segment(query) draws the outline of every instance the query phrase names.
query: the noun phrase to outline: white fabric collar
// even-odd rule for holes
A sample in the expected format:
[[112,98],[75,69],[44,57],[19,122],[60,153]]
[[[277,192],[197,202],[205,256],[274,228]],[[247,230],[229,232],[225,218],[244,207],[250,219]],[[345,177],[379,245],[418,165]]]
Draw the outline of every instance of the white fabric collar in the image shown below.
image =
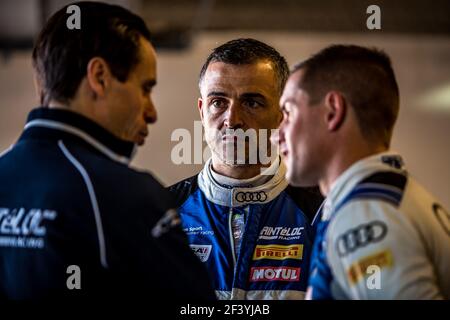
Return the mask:
[[211,160],[209,169],[214,180],[214,181],[223,186],[228,187],[255,187],[263,184],[269,181],[272,175],[268,173],[275,173],[281,160],[279,157],[271,164],[271,166],[267,168],[260,174],[248,179],[237,179],[225,176],[215,172],[212,166],[212,162]]
[[[225,187],[216,182],[213,176],[211,166],[211,158],[206,163],[203,169],[198,176],[198,183],[199,187],[204,193],[207,199],[216,204],[231,207],[238,207],[250,204],[263,204],[271,201],[275,198],[287,187],[288,183],[285,178],[286,169],[282,161],[275,162],[266,170],[269,172],[275,172],[275,174],[266,182],[258,186],[252,187]],[[258,180],[258,178],[253,178],[249,180]]]
[[334,209],[355,186],[363,179],[378,171],[389,171],[404,172],[404,168],[400,169],[397,169],[386,163],[386,159],[391,158],[395,158],[402,163],[403,161],[399,154],[391,151],[387,151],[364,158],[354,163],[348,168],[333,182],[324,204],[322,220],[328,220]]

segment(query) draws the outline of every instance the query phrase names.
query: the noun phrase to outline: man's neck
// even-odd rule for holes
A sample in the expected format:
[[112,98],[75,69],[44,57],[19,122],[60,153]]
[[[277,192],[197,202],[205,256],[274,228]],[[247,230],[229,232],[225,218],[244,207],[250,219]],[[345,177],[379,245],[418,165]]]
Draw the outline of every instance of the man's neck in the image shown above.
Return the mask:
[[356,162],[362,159],[370,156],[376,154],[380,153],[387,150],[387,148],[382,146],[363,146],[365,147],[360,146],[357,148],[350,148],[336,154],[325,169],[325,174],[322,179],[319,180],[319,187],[323,195],[327,196],[330,191],[333,184],[340,175],[344,172]]
[[102,109],[97,106],[94,106],[92,100],[87,92],[85,81],[87,80],[83,79],[79,89],[75,96],[71,100],[67,102],[62,102],[55,100],[50,100],[47,107],[52,108],[62,109],[74,112],[79,114],[83,116],[104,126],[101,120],[102,113]]
[[48,107],[48,108],[59,109],[71,109],[68,105],[63,103],[52,100],[52,101],[49,102]]
[[221,162],[213,158],[212,161],[212,169],[217,173],[221,175],[235,179],[249,179],[254,177],[260,174],[262,169],[267,166],[261,164],[241,165],[230,165]]

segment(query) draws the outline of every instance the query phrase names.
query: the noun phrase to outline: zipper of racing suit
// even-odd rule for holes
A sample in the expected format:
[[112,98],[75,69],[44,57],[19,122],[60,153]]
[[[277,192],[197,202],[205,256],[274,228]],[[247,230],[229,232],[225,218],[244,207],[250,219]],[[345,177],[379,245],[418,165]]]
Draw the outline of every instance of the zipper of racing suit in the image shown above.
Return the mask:
[[233,266],[233,277],[232,292],[231,299],[233,299],[233,290],[236,286],[236,282],[238,274],[237,273],[237,269],[240,265],[241,261],[237,261],[237,254],[240,254],[240,251],[242,251],[242,246],[245,241],[244,241],[247,237],[248,232],[246,231],[249,227],[248,219],[250,218],[251,212],[251,208],[248,204],[244,209],[244,228],[242,232],[242,235],[239,241],[241,241],[239,248],[239,252],[236,252],[234,244],[236,240],[233,236],[232,217],[233,219],[233,209],[234,208],[230,207],[229,214],[229,225],[230,239],[232,246],[232,253],[234,265]]
[[[235,269],[236,265],[236,255],[234,242],[235,240],[233,236],[232,224],[233,208],[234,207],[230,207],[229,212],[228,223],[229,229],[229,233],[231,246],[233,261],[233,271]],[[234,279],[234,276],[233,277]]]

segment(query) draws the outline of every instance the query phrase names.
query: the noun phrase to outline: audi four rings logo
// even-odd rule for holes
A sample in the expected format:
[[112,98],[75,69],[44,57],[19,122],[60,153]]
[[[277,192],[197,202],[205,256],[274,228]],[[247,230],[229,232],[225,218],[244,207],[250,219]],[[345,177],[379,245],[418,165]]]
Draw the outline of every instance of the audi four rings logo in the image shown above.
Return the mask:
[[351,253],[362,247],[367,246],[368,244],[381,241],[387,233],[387,228],[386,224],[380,221],[374,221],[367,224],[363,224],[353,229],[351,229],[337,238],[336,244],[336,248],[338,253],[341,257]]
[[266,193],[264,191],[261,191],[257,192],[240,192],[236,193],[235,197],[236,201],[241,202],[251,202],[249,201],[258,202],[262,202],[266,201],[268,197]]

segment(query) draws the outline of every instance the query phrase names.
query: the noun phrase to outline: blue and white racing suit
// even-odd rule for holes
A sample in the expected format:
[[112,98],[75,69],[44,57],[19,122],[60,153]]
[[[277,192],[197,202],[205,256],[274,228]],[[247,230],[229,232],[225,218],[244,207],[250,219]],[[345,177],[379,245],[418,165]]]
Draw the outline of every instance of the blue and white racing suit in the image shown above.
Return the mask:
[[285,167],[274,162],[276,173],[263,183],[257,186],[230,186],[219,184],[214,178],[210,160],[199,174],[173,185],[170,190],[176,199],[181,219],[191,247],[207,268],[219,299],[302,299],[306,290],[310,256],[314,237],[311,222],[323,199],[317,188],[292,188],[285,179]]
[[313,299],[450,299],[450,216],[447,210],[406,172],[402,166],[402,159],[397,154],[381,153],[358,161],[345,171],[333,184],[323,207],[322,218],[318,225],[311,265],[311,273],[307,297]]

